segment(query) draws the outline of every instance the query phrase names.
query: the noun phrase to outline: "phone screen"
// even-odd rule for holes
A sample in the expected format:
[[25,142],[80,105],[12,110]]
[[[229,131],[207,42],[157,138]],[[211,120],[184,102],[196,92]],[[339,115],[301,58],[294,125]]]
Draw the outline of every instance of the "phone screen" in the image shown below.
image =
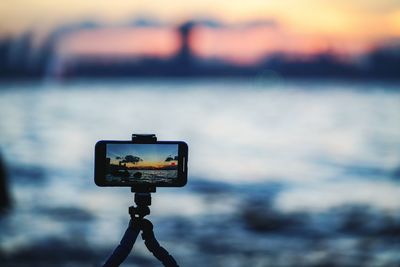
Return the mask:
[[136,143],[125,141],[100,141],[96,144],[95,161],[95,183],[101,186],[131,186],[143,184],[158,186],[165,186],[169,187],[182,186],[186,183],[187,176],[186,172],[187,166],[187,145],[183,142],[164,141],[155,143]]
[[134,181],[144,183],[167,183],[172,182],[178,178],[178,144],[106,144],[106,181],[109,182]]

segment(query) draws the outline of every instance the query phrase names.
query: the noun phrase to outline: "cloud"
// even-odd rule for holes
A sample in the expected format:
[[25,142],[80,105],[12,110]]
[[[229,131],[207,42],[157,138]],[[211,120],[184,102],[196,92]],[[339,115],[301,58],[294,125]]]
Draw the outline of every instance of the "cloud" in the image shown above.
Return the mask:
[[208,28],[219,29],[223,28],[227,29],[244,28],[265,27],[275,28],[279,26],[279,24],[277,20],[273,18],[258,19],[252,20],[246,22],[232,23],[228,23],[222,22],[216,19],[206,18],[204,19],[198,19],[192,20],[186,23],[187,25],[192,26],[203,26]]
[[269,19],[265,19],[253,20],[243,24],[245,28],[260,27],[266,27],[275,28],[279,27],[279,22],[276,20],[271,18]]
[[125,163],[131,163],[135,164],[141,161],[144,161],[139,157],[131,155],[126,155],[128,156],[125,156],[123,160],[120,162]]
[[136,18],[132,20],[131,20],[124,24],[123,25],[130,27],[164,27],[168,26],[168,24],[158,19],[151,17],[140,16]]

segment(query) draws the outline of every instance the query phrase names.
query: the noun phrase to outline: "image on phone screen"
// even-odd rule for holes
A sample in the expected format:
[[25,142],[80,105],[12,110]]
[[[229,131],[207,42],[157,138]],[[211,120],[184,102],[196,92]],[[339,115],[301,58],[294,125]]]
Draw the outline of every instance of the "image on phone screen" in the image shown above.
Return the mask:
[[156,183],[173,183],[178,177],[178,144],[106,144],[106,157],[105,180],[108,182],[113,182]]

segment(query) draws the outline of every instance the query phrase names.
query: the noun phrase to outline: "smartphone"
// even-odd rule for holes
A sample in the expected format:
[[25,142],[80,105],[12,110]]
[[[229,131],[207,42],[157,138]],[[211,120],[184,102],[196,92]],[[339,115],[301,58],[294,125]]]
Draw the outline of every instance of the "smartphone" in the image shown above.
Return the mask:
[[181,141],[160,141],[149,143],[137,143],[133,141],[111,141],[103,140],[96,143],[95,148],[95,183],[99,186],[127,186],[131,187],[138,186],[173,187],[183,187],[187,182],[188,147],[186,143]]

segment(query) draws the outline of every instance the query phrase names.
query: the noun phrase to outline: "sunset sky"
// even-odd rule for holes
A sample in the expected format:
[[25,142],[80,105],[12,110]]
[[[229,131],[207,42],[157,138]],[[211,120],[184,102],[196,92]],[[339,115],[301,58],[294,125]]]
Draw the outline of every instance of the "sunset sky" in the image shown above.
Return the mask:
[[[327,50],[333,50],[349,54],[361,53],[374,45],[400,40],[400,0],[340,0],[334,1],[312,0],[288,0],[276,1],[254,0],[239,1],[235,0],[165,1],[89,0],[85,1],[71,0],[13,0],[15,1],[0,1],[0,35],[16,34],[31,30],[40,35],[60,25],[88,21],[93,21],[111,28],[113,32],[106,28],[99,32],[84,32],[66,39],[60,50],[66,53],[95,53],[136,54],[169,55],[178,49],[180,42],[170,28],[190,19],[210,19],[219,21],[229,27],[224,29],[202,28],[195,30],[192,39],[192,49],[199,55],[209,58],[223,56],[242,62],[252,62],[263,55],[279,51],[291,53],[303,53],[307,54]],[[127,32],[123,26],[139,17],[151,18],[169,26],[169,29],[153,29],[155,32]],[[271,23],[244,30],[241,25],[256,21],[266,21]],[[103,42],[97,42],[98,39],[108,39]]]
[[[176,165],[178,161],[165,161],[169,156],[173,157],[177,156],[178,152],[178,146],[173,144],[163,144],[159,145],[145,144],[124,145],[118,144],[108,144],[106,148],[106,157],[110,158],[112,164],[118,165],[121,160],[128,155],[132,155],[138,157],[142,159],[142,161],[135,163],[126,163],[126,167],[139,166],[148,166],[161,167],[168,166],[172,164]],[[119,157],[120,159],[115,158]]]

